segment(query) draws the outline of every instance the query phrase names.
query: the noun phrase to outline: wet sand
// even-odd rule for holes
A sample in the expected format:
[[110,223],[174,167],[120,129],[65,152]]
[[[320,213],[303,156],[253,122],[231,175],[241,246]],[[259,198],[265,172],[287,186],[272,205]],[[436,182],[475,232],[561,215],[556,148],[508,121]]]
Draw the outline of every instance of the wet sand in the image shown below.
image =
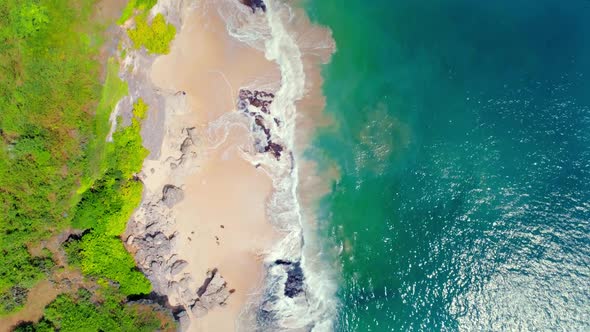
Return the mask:
[[[185,91],[187,112],[173,121],[181,121],[185,127],[197,127],[199,134],[197,167],[178,179],[172,179],[181,183],[185,196],[183,201],[174,207],[175,223],[177,241],[175,250],[188,265],[183,272],[189,272],[197,284],[202,283],[208,270],[217,268],[231,289],[236,290],[229,298],[226,305],[217,307],[201,318],[192,317],[188,331],[232,331],[236,329],[236,322],[250,295],[255,293],[262,279],[263,268],[260,255],[271,247],[277,236],[266,217],[266,202],[272,190],[272,182],[262,169],[256,167],[241,157],[242,150],[252,149],[252,143],[249,131],[235,114],[231,115],[234,110],[239,88],[265,76],[267,83],[281,79],[277,66],[264,58],[264,54],[232,39],[226,32],[224,23],[217,13],[215,3],[211,1],[185,13],[184,24],[172,46],[170,54],[157,59],[153,65],[152,76],[153,83],[164,91]],[[218,127],[218,131],[209,131],[213,127]],[[161,179],[161,184],[171,179]]]

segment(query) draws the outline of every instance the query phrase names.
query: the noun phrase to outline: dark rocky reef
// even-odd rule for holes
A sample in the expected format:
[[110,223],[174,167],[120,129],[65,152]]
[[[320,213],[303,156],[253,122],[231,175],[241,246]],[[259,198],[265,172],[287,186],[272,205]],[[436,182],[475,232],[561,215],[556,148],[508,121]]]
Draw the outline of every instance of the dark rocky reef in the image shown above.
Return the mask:
[[[270,107],[275,97],[273,93],[255,90],[253,91],[245,89],[241,89],[239,92],[239,98],[237,106],[238,110],[249,116],[254,118],[255,130],[259,130],[265,133],[266,141],[261,141],[256,144],[259,152],[271,153],[279,161],[284,150],[283,146],[273,141],[270,125],[266,122],[265,118],[270,115]],[[280,120],[276,118],[272,118],[277,127],[280,126]]]
[[[282,331],[284,330],[279,323],[284,318],[281,313],[285,303],[285,298],[293,299],[286,302],[289,303],[307,303],[305,279],[304,273],[299,259],[278,259],[267,266],[268,271],[263,299],[256,311],[256,321],[260,331]],[[298,331],[312,331],[313,326],[309,325],[297,330]]]
[[304,292],[304,281],[305,279],[303,270],[301,266],[300,262],[294,262],[282,260],[276,260],[275,263],[277,265],[284,265],[287,272],[287,279],[284,285],[285,286],[284,293],[285,296],[292,298]]
[[261,9],[264,12],[266,12],[266,5],[265,5],[263,0],[241,0],[241,3],[251,8],[253,13],[255,13],[257,9]]
[[242,110],[247,109],[247,105],[252,105],[257,108],[260,108],[261,111],[266,114],[270,114],[269,106],[273,102],[274,94],[256,90],[252,91],[245,89],[241,89],[239,92],[239,96],[238,109]]

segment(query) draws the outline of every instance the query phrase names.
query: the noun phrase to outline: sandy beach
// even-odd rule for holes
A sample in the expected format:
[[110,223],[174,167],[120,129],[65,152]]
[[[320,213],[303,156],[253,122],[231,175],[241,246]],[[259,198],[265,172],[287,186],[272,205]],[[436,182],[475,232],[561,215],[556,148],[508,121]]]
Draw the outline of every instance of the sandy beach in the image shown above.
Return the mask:
[[[184,308],[179,314],[182,331],[218,331],[253,330],[262,304],[273,317],[266,328],[278,326],[282,309],[303,317],[299,320],[287,319],[285,328],[310,326],[315,318],[307,314],[312,310],[324,313],[308,301],[322,303],[321,297],[315,298],[318,286],[306,284],[304,274],[302,217],[313,215],[313,209],[301,213],[295,188],[298,171],[295,160],[317,126],[328,122],[321,114],[324,104],[321,89],[320,65],[328,60],[334,48],[329,31],[313,26],[300,12],[290,21],[287,8],[281,5],[272,20],[260,9],[256,12],[234,0],[211,1],[178,5],[161,0],[159,10],[181,23],[170,53],[156,58],[137,91],[155,90],[159,96],[154,104],[160,107],[151,111],[143,131],[144,141],[154,144],[157,132],[162,132],[161,145],[151,146],[152,154],[145,162],[141,178],[145,185],[144,200],[131,222],[127,234],[128,249],[134,252],[139,265],[152,281],[156,292],[166,296],[170,306]],[[303,188],[327,190],[326,181],[320,181],[313,163],[303,165]],[[275,303],[264,302],[276,291],[281,298]],[[136,59],[127,63],[140,64],[140,70],[147,68],[136,53]],[[302,198],[303,202],[312,206],[317,195]],[[295,139],[294,128],[300,126],[303,139]],[[301,42],[302,55],[294,42]],[[249,38],[258,34],[267,35],[263,38]],[[302,111],[297,115],[295,102]]]
[[[183,26],[172,45],[170,54],[158,58],[153,64],[151,78],[157,89],[173,96],[168,104],[182,105],[180,114],[169,116],[166,121],[166,132],[159,160],[146,161],[146,190],[156,192],[165,184],[172,184],[183,189],[184,197],[173,209],[174,226],[169,231],[175,234],[174,252],[187,264],[182,273],[192,276],[192,288],[197,289],[202,285],[209,271],[216,269],[226,282],[231,294],[223,306],[217,306],[199,319],[189,312],[190,324],[183,327],[190,331],[234,331],[240,314],[246,303],[260,286],[263,276],[262,254],[271,248],[277,235],[266,217],[266,201],[272,190],[271,178],[263,171],[241,157],[245,150],[252,150],[253,142],[247,122],[234,112],[239,88],[265,77],[268,84],[276,83],[281,77],[276,64],[266,60],[263,53],[233,39],[228,34],[214,2],[204,2],[184,12]],[[170,171],[169,158],[174,155],[175,133],[195,127],[199,141],[194,142],[196,153],[190,165]],[[167,294],[172,305],[178,304],[185,305],[181,295]]]

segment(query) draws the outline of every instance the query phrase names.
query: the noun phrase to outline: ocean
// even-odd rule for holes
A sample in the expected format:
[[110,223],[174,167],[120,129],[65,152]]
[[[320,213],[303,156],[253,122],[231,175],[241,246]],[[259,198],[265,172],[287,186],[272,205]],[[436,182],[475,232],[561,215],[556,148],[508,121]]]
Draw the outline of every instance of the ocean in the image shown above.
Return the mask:
[[590,331],[590,2],[581,0],[493,0],[378,0],[366,1],[306,0],[303,5],[314,22],[332,29],[338,50],[323,70],[326,112],[335,122],[319,131],[306,154],[325,168],[336,164],[341,173],[318,210],[321,237],[327,248],[336,244],[341,250],[331,258],[338,262],[338,313],[336,331],[474,331],[539,330]]

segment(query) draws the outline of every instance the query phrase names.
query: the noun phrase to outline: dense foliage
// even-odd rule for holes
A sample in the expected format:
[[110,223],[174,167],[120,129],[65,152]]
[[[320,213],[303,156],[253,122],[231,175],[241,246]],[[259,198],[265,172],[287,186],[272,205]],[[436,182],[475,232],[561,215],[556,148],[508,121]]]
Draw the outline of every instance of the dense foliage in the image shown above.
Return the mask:
[[1,0],[0,5],[0,248],[4,261],[0,268],[0,314],[12,311],[21,306],[22,302],[7,301],[16,290],[28,288],[45,275],[47,264],[39,264],[39,259],[31,256],[27,248],[68,225],[72,205],[76,200],[76,190],[83,178],[91,176],[86,151],[88,143],[95,139],[93,112],[100,94],[98,54],[98,40],[92,32],[95,27],[91,24],[80,24],[87,21],[93,4],[93,0],[80,0],[74,9],[67,0]]
[[136,26],[134,29],[130,29],[128,32],[129,38],[133,41],[134,47],[138,49],[144,46],[149,53],[162,54],[168,54],[170,50],[170,42],[174,39],[176,32],[176,28],[171,24],[167,24],[163,15],[158,13],[153,19],[151,23],[148,23],[146,15],[139,15],[135,18]]
[[[109,117],[117,102],[128,93],[127,85],[118,78],[119,65],[112,58],[108,62],[104,87],[100,83],[100,66],[101,27],[90,19],[96,0],[0,0],[0,251],[3,257],[0,267],[0,316],[21,309],[27,299],[28,290],[40,280],[53,274],[56,270],[50,251],[40,249],[42,241],[72,226],[86,231],[80,240],[67,242],[66,251],[72,266],[79,268],[88,278],[85,283],[101,286],[75,292],[78,285],[73,285],[72,290],[61,295],[46,308],[44,317],[40,323],[28,323],[18,327],[18,331],[149,331],[172,328],[170,317],[155,312],[151,307],[127,303],[126,296],[149,293],[152,285],[136,268],[133,258],[125,249],[120,237],[131,214],[141,199],[142,186],[135,176],[148,152],[141,144],[140,127],[148,106],[140,100],[135,105],[130,126],[119,125],[110,142],[105,141],[110,130]],[[132,8],[150,9],[156,0],[138,0],[133,2]]]
[[170,320],[164,319],[154,312],[151,306],[124,303],[124,298],[105,283],[98,291],[91,292],[81,287],[76,294],[61,295],[46,308],[44,319],[35,324],[30,323],[19,326],[15,331],[20,332],[41,332],[58,330],[64,332],[93,331],[138,331],[172,330],[174,326]]
[[127,5],[124,9],[122,14],[118,22],[119,24],[123,24],[137,12],[141,13],[145,13],[153,7],[154,7],[158,0],[130,0]]
[[124,232],[127,221],[141,200],[142,185],[134,176],[140,171],[144,160],[149,152],[142,146],[140,131],[141,120],[147,112],[147,106],[141,99],[134,105],[132,123],[126,127],[120,126],[113,135],[113,142],[106,144],[106,157],[107,165],[106,170],[98,180],[84,193],[75,211],[73,226],[77,228],[90,230],[77,244],[68,244],[68,251],[72,258],[72,263],[78,263],[85,274],[96,277],[100,277],[115,281],[120,285],[121,292],[126,295],[150,293],[151,285],[144,275],[136,269],[134,260],[124,247],[119,236]]

